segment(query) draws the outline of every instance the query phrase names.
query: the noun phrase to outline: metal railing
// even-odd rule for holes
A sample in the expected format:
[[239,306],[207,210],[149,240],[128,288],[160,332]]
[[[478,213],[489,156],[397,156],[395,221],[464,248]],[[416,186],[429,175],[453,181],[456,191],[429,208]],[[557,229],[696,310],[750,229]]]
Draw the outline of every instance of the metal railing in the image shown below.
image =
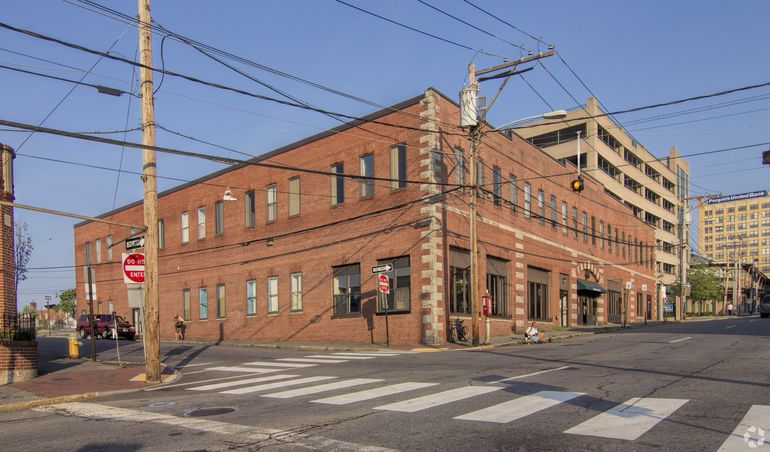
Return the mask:
[[37,320],[35,314],[19,314],[13,313],[11,314],[4,314],[0,319],[0,341],[15,341],[34,340],[36,337],[36,326]]

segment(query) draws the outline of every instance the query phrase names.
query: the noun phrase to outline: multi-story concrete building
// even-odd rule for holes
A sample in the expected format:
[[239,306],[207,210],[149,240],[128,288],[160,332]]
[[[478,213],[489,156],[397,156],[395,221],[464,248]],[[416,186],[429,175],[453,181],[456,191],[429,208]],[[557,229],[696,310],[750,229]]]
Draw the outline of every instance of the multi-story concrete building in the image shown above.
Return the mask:
[[639,143],[597,105],[597,99],[592,97],[587,99],[585,106],[571,110],[563,120],[542,120],[517,129],[517,133],[555,158],[568,160],[577,165],[578,136],[579,136],[581,170],[593,177],[603,185],[606,193],[628,206],[630,213],[656,229],[656,272],[658,288],[671,286],[681,279],[686,283],[686,270],[689,266],[689,211],[688,207],[689,177],[688,163],[678,155],[676,148],[670,148],[667,157],[658,158]]
[[[186,338],[208,340],[231,339],[281,341],[385,342],[387,309],[391,344],[437,344],[446,340],[449,321],[463,320],[470,329],[469,189],[473,183],[484,193],[478,204],[479,292],[491,296],[491,335],[510,334],[535,319],[546,327],[628,321],[637,322],[654,312],[654,230],[605,192],[600,182],[588,176],[583,193],[575,194],[568,188],[576,169],[571,163],[556,160],[517,136],[487,130],[479,146],[478,177],[469,181],[468,138],[459,124],[459,106],[431,88],[423,94],[349,124],[324,132],[160,194],[158,200],[160,241],[159,274],[161,336],[171,338],[175,313],[187,320]],[[113,247],[131,231],[100,222],[83,222],[74,228],[78,310],[86,309],[85,267],[94,267],[95,312],[111,309],[133,319],[121,273],[120,250]],[[106,213],[101,217],[124,224],[142,223],[142,204],[136,203]],[[378,301],[377,278],[371,268],[390,263],[390,295]],[[222,199],[227,186],[232,196]]]

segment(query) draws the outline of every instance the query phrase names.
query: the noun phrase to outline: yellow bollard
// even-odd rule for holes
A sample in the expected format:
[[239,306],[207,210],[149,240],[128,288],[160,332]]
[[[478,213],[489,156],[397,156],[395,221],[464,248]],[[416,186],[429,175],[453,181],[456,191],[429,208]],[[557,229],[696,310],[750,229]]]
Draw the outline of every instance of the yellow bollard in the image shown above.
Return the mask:
[[69,358],[72,359],[78,359],[79,357],[79,347],[82,343],[75,337],[71,337],[73,338],[69,338],[68,342],[69,348]]

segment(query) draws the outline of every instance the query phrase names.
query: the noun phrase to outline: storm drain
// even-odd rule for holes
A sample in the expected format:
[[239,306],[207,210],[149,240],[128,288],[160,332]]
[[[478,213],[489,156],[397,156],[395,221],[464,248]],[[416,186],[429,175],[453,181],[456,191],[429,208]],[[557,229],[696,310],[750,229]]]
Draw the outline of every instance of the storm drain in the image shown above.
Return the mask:
[[236,411],[236,408],[228,407],[214,407],[210,408],[204,408],[189,410],[184,412],[183,415],[186,417],[202,417],[218,415],[230,413]]

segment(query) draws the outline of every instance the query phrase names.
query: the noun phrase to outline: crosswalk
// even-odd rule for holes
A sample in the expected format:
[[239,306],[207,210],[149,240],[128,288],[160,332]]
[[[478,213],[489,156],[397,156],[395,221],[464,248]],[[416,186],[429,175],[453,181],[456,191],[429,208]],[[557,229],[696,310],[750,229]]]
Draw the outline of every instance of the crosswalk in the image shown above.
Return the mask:
[[[635,441],[672,416],[688,403],[689,399],[650,397],[634,397],[601,412],[594,411],[587,405],[576,400],[592,395],[581,392],[545,390],[523,395],[512,394],[503,380],[490,383],[460,386],[456,383],[441,383],[426,381],[408,381],[392,382],[379,378],[344,378],[331,375],[302,376],[294,372],[311,367],[350,361],[359,362],[392,354],[335,353],[330,355],[311,355],[301,358],[282,358],[271,361],[255,361],[233,366],[210,367],[210,371],[243,372],[241,379],[226,377],[227,381],[204,380],[201,384],[189,383],[185,390],[232,395],[254,394],[259,397],[280,400],[292,399],[315,404],[343,406],[371,403],[363,406],[378,412],[416,413],[475,398],[474,409],[484,404],[488,406],[453,416],[452,421],[463,422],[509,424],[548,410],[556,410],[562,405],[584,406],[586,409],[578,422],[561,432],[565,434],[628,441]],[[770,406],[754,405],[747,411],[746,416],[725,441],[720,450],[735,450],[746,445],[746,432],[770,430]],[[387,399],[385,404],[376,402],[380,399]]]

